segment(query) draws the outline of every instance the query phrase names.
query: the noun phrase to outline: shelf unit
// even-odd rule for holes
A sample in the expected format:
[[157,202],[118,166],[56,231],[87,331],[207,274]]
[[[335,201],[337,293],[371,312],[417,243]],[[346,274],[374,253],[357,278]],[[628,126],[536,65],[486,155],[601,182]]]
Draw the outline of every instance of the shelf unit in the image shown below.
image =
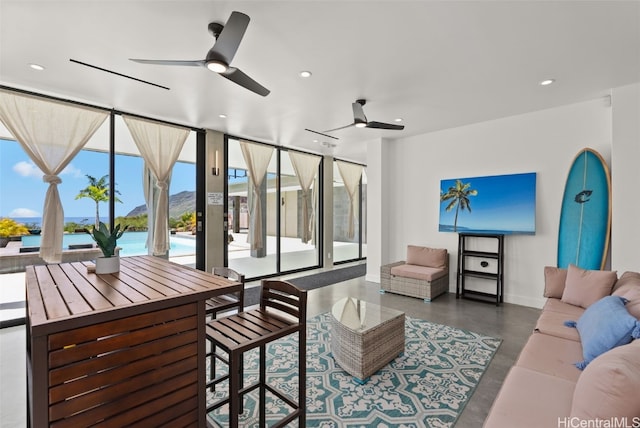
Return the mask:
[[[457,278],[456,285],[456,298],[464,298],[477,300],[494,303],[498,305],[503,302],[504,286],[504,235],[500,234],[483,234],[459,233]],[[495,281],[496,285],[495,293],[491,293],[467,289],[465,282],[466,277],[477,278],[491,280]],[[487,272],[468,268],[467,258],[480,258],[497,260],[496,272]],[[471,238],[490,239],[497,239],[497,244],[496,251],[482,251],[470,250],[467,240]]]

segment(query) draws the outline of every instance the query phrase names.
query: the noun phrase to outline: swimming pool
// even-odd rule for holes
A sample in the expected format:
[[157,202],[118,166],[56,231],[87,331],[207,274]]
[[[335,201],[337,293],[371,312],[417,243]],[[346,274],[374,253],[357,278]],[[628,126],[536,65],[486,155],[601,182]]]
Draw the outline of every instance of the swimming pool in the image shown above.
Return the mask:
[[[145,232],[125,232],[118,241],[118,247],[121,247],[120,256],[131,256],[148,254],[148,250],[145,246],[148,234],[145,230]],[[195,237],[184,236],[180,235],[170,235],[170,255],[174,256],[191,255],[195,254]],[[72,234],[63,234],[63,248],[68,249],[70,245],[94,244],[94,242],[90,235],[86,233],[76,233]],[[22,236],[22,247],[36,247],[40,246],[41,236],[37,235]]]

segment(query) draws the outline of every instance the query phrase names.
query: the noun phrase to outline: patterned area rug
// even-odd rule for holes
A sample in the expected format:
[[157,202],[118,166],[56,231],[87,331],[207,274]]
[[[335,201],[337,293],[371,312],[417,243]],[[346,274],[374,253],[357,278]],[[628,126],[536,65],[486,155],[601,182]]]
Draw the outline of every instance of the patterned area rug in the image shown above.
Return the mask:
[[[480,379],[501,343],[498,339],[422,320],[405,317],[405,352],[377,373],[364,385],[359,385],[333,361],[330,349],[330,313],[324,313],[308,321],[307,330],[307,426],[327,428],[342,427],[372,427],[385,428],[452,427],[475,389]],[[267,378],[269,383],[297,398],[297,334],[273,343],[268,347]],[[257,390],[245,396],[245,408],[239,425],[249,427],[258,427],[256,404]],[[290,412],[286,404],[267,393],[267,415],[268,425]],[[245,384],[257,380],[257,351],[245,352]],[[214,425],[227,426],[227,405],[209,414],[209,419]],[[208,404],[227,394],[227,384],[221,384],[215,393],[209,393]],[[221,364],[220,370],[227,369]]]

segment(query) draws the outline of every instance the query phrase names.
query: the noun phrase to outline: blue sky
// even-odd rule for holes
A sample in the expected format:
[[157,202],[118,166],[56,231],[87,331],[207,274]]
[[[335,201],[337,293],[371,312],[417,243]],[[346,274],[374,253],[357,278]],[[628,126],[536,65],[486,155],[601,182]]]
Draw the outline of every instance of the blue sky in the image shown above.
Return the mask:
[[[0,140],[0,217],[41,217],[47,186],[42,180],[42,173],[29,158],[16,141]],[[65,169],[60,176],[62,182],[58,187],[64,210],[65,217],[82,217],[95,218],[95,202],[87,198],[75,200],[76,195],[89,184],[85,174],[91,175],[97,179],[108,173],[108,154],[89,151],[80,152]],[[116,159],[116,189],[121,193],[118,197],[123,202],[115,204],[116,216],[123,216],[139,205],[145,204],[142,186],[142,159],[138,157],[119,155]],[[176,163],[171,183],[170,195],[186,190],[195,191],[195,168],[194,164]],[[108,216],[108,204],[100,203],[100,216]]]
[[[521,174],[467,178],[461,178],[462,183],[471,183],[470,189],[474,189],[478,192],[477,196],[469,196],[471,212],[464,210],[459,212],[457,226],[477,230],[497,230],[527,232],[535,232],[536,173]],[[449,202],[440,202],[440,224],[453,225],[456,208],[446,213],[445,209]],[[454,186],[456,179],[441,180],[441,191],[446,193],[449,187]]]

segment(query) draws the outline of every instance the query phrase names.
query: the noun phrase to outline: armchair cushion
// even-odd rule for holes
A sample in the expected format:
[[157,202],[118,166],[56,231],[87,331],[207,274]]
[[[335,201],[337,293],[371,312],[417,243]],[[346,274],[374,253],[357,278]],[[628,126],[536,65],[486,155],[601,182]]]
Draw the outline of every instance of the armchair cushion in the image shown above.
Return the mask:
[[446,268],[447,258],[447,249],[438,249],[420,246],[408,245],[407,248],[407,259],[406,263],[410,265],[415,265],[436,268],[442,269]]
[[448,273],[446,269],[406,264],[398,266],[392,267],[390,271],[392,275],[408,278],[412,278],[420,280],[431,281],[435,280],[444,276]]

